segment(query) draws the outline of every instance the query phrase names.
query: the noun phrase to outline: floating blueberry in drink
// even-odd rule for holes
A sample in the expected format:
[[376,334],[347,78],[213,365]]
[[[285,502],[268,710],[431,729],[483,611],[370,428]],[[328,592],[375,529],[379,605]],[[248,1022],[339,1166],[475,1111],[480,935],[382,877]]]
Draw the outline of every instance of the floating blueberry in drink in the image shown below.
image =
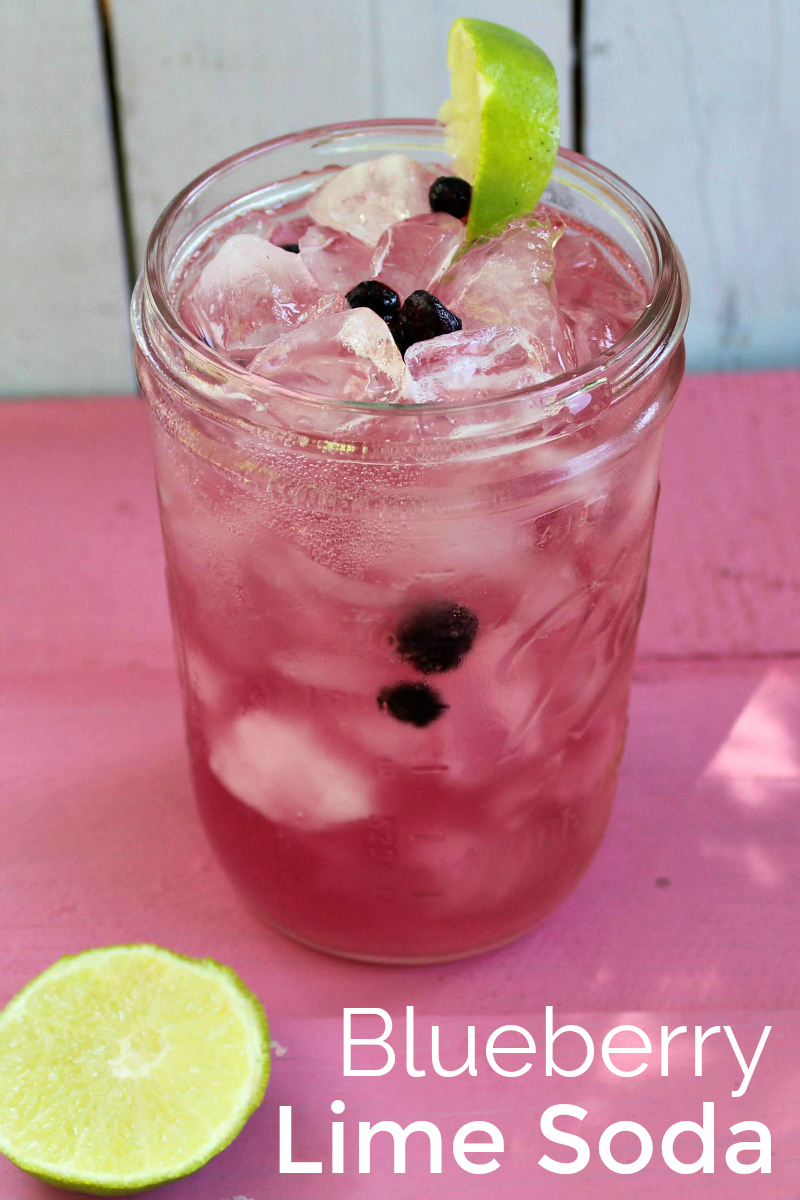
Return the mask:
[[426,727],[438,718],[448,707],[428,684],[420,682],[406,682],[382,688],[378,696],[378,705],[398,720],[422,728]]
[[460,603],[440,602],[417,608],[403,620],[396,630],[396,651],[402,659],[424,674],[444,673],[459,667],[472,647],[478,632],[479,620],[473,611]]
[[429,191],[429,198],[432,211],[437,212],[445,212],[459,219],[465,218],[469,212],[472,194],[472,187],[467,181],[457,177],[441,176],[434,181]]
[[395,328],[395,339],[402,355],[413,344],[457,331],[462,328],[461,320],[431,293],[423,289],[418,289],[407,298],[401,309]]
[[346,299],[351,308],[365,307],[373,311],[390,325],[396,319],[400,311],[400,300],[396,291],[384,284],[374,279],[360,282],[346,294]]

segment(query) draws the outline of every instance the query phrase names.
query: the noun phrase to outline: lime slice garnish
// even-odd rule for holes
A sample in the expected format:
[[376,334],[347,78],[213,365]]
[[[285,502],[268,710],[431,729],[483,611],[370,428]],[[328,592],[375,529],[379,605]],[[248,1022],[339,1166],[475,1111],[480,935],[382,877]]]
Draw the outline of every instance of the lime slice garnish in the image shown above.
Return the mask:
[[559,141],[558,88],[555,71],[547,55],[527,37],[501,25],[477,19],[458,18],[450,29],[447,58],[451,79],[451,98],[444,102],[439,117],[446,127],[447,146],[454,156],[454,170],[474,186],[466,234],[470,239],[493,232],[516,214],[531,212],[540,198],[552,172]]
[[212,961],[185,958],[150,944],[95,949],[61,959],[30,983],[0,1012],[0,1150],[21,1168],[64,1189],[120,1196],[191,1174],[232,1141],[263,1097],[269,1073],[268,1026],[260,1003],[229,968]]

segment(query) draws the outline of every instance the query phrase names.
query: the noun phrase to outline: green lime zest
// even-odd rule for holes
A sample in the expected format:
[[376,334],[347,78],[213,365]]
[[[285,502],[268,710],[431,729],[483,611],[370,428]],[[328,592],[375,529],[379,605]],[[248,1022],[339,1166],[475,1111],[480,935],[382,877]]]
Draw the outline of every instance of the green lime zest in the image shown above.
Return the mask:
[[527,37],[501,25],[477,19],[459,18],[451,28],[448,44],[448,63],[451,79],[451,96],[443,105],[439,115],[446,128],[447,145],[454,158],[454,169],[474,186],[467,227],[468,239],[492,234],[516,214],[532,212],[550,179],[559,143],[558,87],[555,71],[547,55]]

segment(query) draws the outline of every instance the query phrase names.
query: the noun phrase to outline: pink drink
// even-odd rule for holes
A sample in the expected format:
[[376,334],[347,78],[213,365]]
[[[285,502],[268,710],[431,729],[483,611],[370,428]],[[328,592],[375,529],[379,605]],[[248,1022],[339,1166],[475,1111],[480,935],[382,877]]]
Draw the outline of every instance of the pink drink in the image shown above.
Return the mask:
[[[195,784],[202,818],[223,862],[251,904],[273,925],[310,945],[352,957],[411,963],[457,957],[499,944],[527,931],[571,891],[596,852],[608,818],[625,734],[630,677],[654,520],[663,424],[682,372],[686,290],[678,258],[657,217],[625,185],[575,155],[562,156],[539,219],[561,229],[553,273],[532,279],[529,243],[484,267],[476,293],[467,253],[438,273],[429,265],[458,228],[420,215],[409,233],[431,290],[464,319],[464,330],[412,345],[404,365],[382,323],[359,319],[342,299],[347,270],[370,272],[363,246],[315,263],[334,242],[302,216],[302,201],[326,162],[371,158],[380,139],[388,152],[412,145],[425,163],[442,163],[441,134],[431,122],[368,126],[370,153],[360,152],[357,126],[252,151],[178,199],[157,228],[135,310],[138,369],[154,417],[160,502]],[[284,290],[233,311],[224,283],[198,302],[198,279],[231,235],[300,242],[299,256],[254,248]],[[414,273],[389,236],[378,258],[403,299]],[[219,346],[208,350],[180,324],[175,306],[188,326]],[[533,283],[516,291],[519,255]]]

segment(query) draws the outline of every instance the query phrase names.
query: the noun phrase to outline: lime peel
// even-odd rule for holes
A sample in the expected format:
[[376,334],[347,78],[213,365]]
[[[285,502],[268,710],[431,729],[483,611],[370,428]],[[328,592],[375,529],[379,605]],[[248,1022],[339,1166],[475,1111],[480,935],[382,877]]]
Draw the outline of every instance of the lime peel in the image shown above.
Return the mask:
[[559,143],[558,88],[555,71],[547,55],[527,37],[498,24],[476,19],[458,18],[451,27],[447,55],[451,78],[451,97],[444,104],[438,117],[445,124],[447,145],[454,158],[454,169],[474,186],[467,228],[468,239],[491,234],[516,214],[532,212],[550,178]]
[[210,959],[190,959],[150,944],[98,948],[61,959],[27,985],[0,1013],[0,1150],[22,1169],[57,1187],[100,1195],[127,1195],[191,1174],[230,1143],[261,1102],[269,1076],[269,1031],[262,1005],[231,969]]

